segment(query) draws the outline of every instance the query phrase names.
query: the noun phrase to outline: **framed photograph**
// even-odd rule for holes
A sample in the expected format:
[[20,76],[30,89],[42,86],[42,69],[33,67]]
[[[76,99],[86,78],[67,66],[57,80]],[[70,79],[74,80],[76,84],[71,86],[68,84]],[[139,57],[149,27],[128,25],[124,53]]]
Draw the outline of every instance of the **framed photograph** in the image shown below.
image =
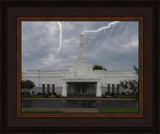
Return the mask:
[[[17,117],[69,117],[143,117],[143,17],[17,17],[17,76]],[[32,59],[39,55],[39,58],[33,61]],[[72,37],[71,36],[77,34],[79,36]],[[85,57],[86,57],[89,63],[87,63]],[[66,30],[68,34],[64,34]],[[73,35],[67,36],[69,33]],[[43,50],[39,50],[41,46]],[[32,68],[32,70],[28,70],[28,68]],[[78,31],[77,27],[81,28]],[[97,30],[91,30],[97,28]],[[63,43],[67,41],[69,43]],[[74,65],[68,65],[72,63]]]
[[155,28],[158,27],[158,13],[159,3],[155,1],[142,2],[126,1],[119,2],[103,1],[79,1],[75,2],[71,1],[66,2],[62,1],[36,1],[28,2],[24,0],[23,2],[2,2],[1,31],[2,47],[2,89],[2,107],[2,132],[12,131],[13,133],[20,130],[24,132],[30,131],[37,132],[86,132],[89,130],[91,132],[125,132],[133,131],[138,132],[147,131],[158,132],[158,77],[158,51],[158,30]]

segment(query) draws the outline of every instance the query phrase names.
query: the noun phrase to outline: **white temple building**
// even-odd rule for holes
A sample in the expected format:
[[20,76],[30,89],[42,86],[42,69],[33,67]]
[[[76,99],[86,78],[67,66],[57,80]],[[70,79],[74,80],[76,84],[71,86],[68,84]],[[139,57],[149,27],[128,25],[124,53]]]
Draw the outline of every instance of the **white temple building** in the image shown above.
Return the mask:
[[[32,94],[45,93],[55,93],[59,94],[63,97],[100,97],[106,92],[110,94],[112,93],[116,94],[124,92],[125,91],[121,88],[119,86],[120,81],[127,80],[137,80],[138,82],[138,75],[132,70],[120,70],[112,71],[106,70],[108,71],[102,70],[93,70],[92,66],[90,66],[85,62],[83,54],[83,49],[82,36],[79,48],[79,55],[77,63],[69,68],[70,69],[62,70],[55,70],[51,71],[45,70],[47,71],[37,70],[32,70],[22,71],[22,80],[30,80],[34,82],[35,86],[34,88],[30,90],[31,95]],[[133,92],[132,91],[128,89],[129,92]],[[23,88],[22,91],[23,93]]]

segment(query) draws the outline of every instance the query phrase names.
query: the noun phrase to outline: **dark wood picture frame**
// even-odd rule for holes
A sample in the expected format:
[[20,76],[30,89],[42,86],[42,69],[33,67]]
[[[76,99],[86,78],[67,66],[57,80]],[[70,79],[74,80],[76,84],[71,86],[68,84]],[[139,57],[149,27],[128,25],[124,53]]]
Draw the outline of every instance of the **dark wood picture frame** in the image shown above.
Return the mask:
[[[159,25],[159,15],[158,11],[159,7],[159,2],[154,0],[146,1],[103,1],[89,1],[77,0],[76,2],[72,1],[57,1],[53,0],[41,1],[11,1],[7,0],[1,2],[1,45],[1,73],[2,71],[1,80],[1,95],[2,99],[1,106],[1,114],[2,120],[1,130],[3,133],[10,132],[14,133],[18,131],[25,132],[39,132],[37,133],[45,132],[43,133],[52,132],[85,132],[90,131],[90,133],[115,132],[147,132],[158,132],[158,108],[159,72],[159,61],[158,63],[159,56],[158,51],[159,53],[159,38],[158,40],[159,33],[157,29]],[[21,16],[28,17],[42,17],[40,16],[48,17],[52,16],[57,17],[102,17],[106,16],[111,17],[143,17],[143,23],[141,23],[143,26],[143,40],[140,40],[144,46],[142,50],[143,55],[140,59],[144,59],[140,67],[143,73],[143,82],[141,83],[143,87],[144,94],[140,105],[143,105],[143,109],[141,109],[140,115],[126,118],[125,116],[116,116],[120,118],[111,117],[106,119],[107,116],[103,116],[102,118],[96,118],[99,116],[92,117],[91,119],[89,115],[78,118],[81,116],[73,116],[73,118],[64,117],[44,118],[47,116],[40,118],[41,115],[36,118],[30,116],[27,118],[17,118],[19,107],[16,106],[19,105],[18,100],[16,95],[20,95],[16,91],[18,86],[17,81],[20,77],[17,69],[20,69],[17,63],[17,58],[20,58],[17,54],[20,46],[16,45],[19,37],[17,35],[17,17]],[[142,102],[144,97],[144,103]],[[134,118],[136,117],[142,117],[140,118]]]

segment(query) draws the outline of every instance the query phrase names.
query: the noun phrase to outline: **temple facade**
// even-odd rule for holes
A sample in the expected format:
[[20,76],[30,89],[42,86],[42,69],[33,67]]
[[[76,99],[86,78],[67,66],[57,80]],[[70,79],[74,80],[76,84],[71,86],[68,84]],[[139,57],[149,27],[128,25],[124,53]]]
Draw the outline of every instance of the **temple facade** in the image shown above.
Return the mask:
[[[137,80],[138,82],[138,75],[132,70],[120,70],[112,71],[106,70],[108,71],[102,70],[93,70],[93,67],[88,65],[87,62],[85,62],[83,54],[83,49],[82,36],[79,48],[79,56],[77,62],[68,69],[64,70],[55,70],[51,71],[37,70],[30,70],[22,71],[22,80],[30,80],[34,82],[35,86],[33,89],[29,90],[30,94],[47,93],[55,93],[59,94],[63,97],[101,97],[103,93],[107,92],[108,93],[121,94],[122,92],[126,92],[126,91],[119,86],[120,81],[127,80]],[[131,91],[133,90],[128,89],[127,88],[127,92],[133,92]],[[23,88],[21,92],[24,92]]]

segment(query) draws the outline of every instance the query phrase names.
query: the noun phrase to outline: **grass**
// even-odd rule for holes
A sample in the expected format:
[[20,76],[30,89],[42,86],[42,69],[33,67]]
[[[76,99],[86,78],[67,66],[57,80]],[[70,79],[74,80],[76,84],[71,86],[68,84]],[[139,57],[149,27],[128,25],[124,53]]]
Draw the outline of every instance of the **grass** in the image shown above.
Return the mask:
[[118,98],[131,98],[136,99],[138,97],[135,95],[115,95],[117,99]]
[[100,113],[138,113],[139,112],[138,108],[97,108]]
[[45,98],[45,95],[22,95],[22,98]]
[[22,110],[22,113],[62,113],[62,111],[60,110]]

